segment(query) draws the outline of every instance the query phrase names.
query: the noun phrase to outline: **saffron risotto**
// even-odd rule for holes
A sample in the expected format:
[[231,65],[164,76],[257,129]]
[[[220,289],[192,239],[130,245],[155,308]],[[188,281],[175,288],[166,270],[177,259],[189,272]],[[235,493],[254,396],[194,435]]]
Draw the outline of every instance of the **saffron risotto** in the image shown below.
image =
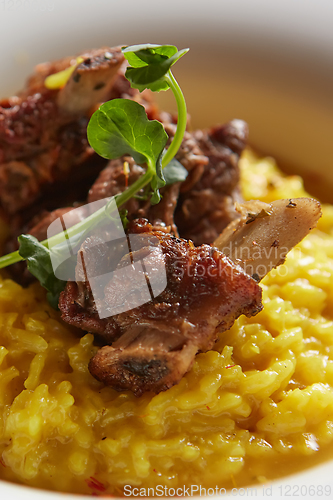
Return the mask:
[[[165,485],[171,488],[192,485],[229,488],[272,479],[308,466],[326,458],[333,438],[333,206],[325,206],[318,227],[289,254],[284,265],[273,271],[262,281],[264,310],[253,318],[240,317],[229,331],[223,333],[212,351],[198,355],[190,372],[174,388],[155,396],[147,393],[138,399],[128,392],[119,393],[95,380],[88,371],[88,361],[97,350],[91,333],[80,337],[80,332],[63,324],[58,313],[47,304],[44,292],[37,283],[26,289],[8,279],[0,279],[0,478],[38,487],[77,493],[124,495],[124,485],[147,487]],[[294,176],[283,176],[271,158],[260,159],[247,150],[241,160],[243,196],[247,199],[258,199],[268,202],[281,198],[306,196],[301,178]]]

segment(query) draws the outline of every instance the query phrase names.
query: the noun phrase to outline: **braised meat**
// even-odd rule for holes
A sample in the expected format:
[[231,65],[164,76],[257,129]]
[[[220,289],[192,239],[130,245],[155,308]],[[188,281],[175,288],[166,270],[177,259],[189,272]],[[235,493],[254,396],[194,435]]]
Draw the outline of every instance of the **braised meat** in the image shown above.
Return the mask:
[[[33,75],[28,79],[25,89],[14,97],[0,101],[0,207],[10,223],[10,238],[4,247],[7,253],[18,249],[17,236],[23,233],[35,234],[40,239],[45,239],[47,221],[53,220],[58,216],[58,207],[74,207],[79,202],[86,202],[88,192],[99,173],[106,164],[106,160],[94,153],[87,140],[87,126],[90,114],[99,101],[116,98],[136,99],[153,114],[155,108],[146,92],[142,94],[131,87],[124,75],[126,65],[119,47],[111,48],[106,47],[79,55],[84,60],[75,69],[66,85],[61,89],[51,90],[45,87],[45,78],[67,68],[77,60],[71,56],[58,61],[44,63],[37,66]],[[31,276],[24,268],[24,264],[18,264],[9,269],[15,278],[26,286],[31,280]],[[45,226],[44,231],[35,230],[36,223]],[[69,177],[76,182],[68,182]]]
[[[131,198],[122,208],[128,210],[128,217],[131,221],[136,218],[146,218],[155,226],[167,227],[173,234],[178,235],[177,229],[174,223],[173,216],[176,206],[179,194],[180,182],[161,188],[161,192],[162,200],[156,205],[151,205],[149,197],[145,197],[143,192],[139,193],[139,197]],[[132,158],[124,155],[121,159],[111,160],[105,169],[103,169],[90,190],[88,196],[88,203],[99,200],[104,198],[113,196],[124,191],[127,187],[135,182],[138,178],[144,174],[144,168],[136,164]],[[125,168],[127,168],[129,173],[125,174]]]
[[175,215],[175,222],[182,237],[193,240],[194,244],[212,243],[226,226],[231,221],[239,217],[234,207],[235,202],[242,201],[238,185],[239,181],[239,170],[238,163],[240,155],[246,146],[248,134],[248,128],[246,123],[240,120],[234,120],[222,126],[218,126],[208,131],[199,130],[193,133],[193,137],[201,151],[209,159],[198,181],[188,189],[182,187]]
[[[106,98],[111,90],[110,85],[112,85],[124,59],[119,47],[111,49],[105,48],[82,55],[83,62],[78,65],[63,88],[53,90],[46,88],[44,81],[47,76],[69,64],[69,57],[62,61],[37,66],[35,75],[28,79],[27,86],[19,95],[0,102],[0,129],[1,163],[13,160],[17,160],[35,155],[44,151],[56,142],[59,129],[63,125],[74,122],[78,118],[84,116],[92,107],[100,102],[102,97]],[[102,82],[106,78],[103,95],[98,90],[93,93],[93,87],[85,88],[83,92],[72,88],[75,82],[81,88],[83,82]],[[64,104],[70,91],[71,100],[80,98],[82,105],[73,110],[73,103]],[[109,58],[105,59],[105,54],[110,54]],[[86,97],[89,92],[89,103]],[[107,92],[105,89],[107,82]]]
[[[107,343],[114,343],[102,347],[91,361],[89,367],[95,377],[118,390],[130,389],[138,396],[147,391],[160,392],[177,383],[190,368],[197,352],[209,350],[215,343],[218,333],[229,328],[240,314],[253,315],[261,310],[261,290],[257,283],[215,248],[205,245],[195,247],[191,242],[177,238],[166,232],[156,230],[145,220],[136,220],[128,228],[127,237],[131,251],[123,245],[123,256],[118,248],[115,259],[109,245],[91,240],[84,243],[78,255],[77,282],[69,282],[61,295],[59,304],[63,320],[82,329],[98,334]],[[138,274],[129,273],[127,268],[143,262],[145,280]],[[96,292],[95,276],[100,277],[102,269],[106,277]],[[147,302],[133,308],[133,304],[147,293]],[[163,271],[165,275],[164,289],[158,293],[163,282]]]
[[[14,160],[0,164],[0,193],[1,203],[6,212],[13,214],[18,212],[30,206],[42,196],[43,190],[48,188],[50,185],[54,185],[56,181],[65,181],[70,173],[79,166],[92,160],[93,150],[89,147],[86,136],[87,119],[83,119],[73,124],[64,126],[58,132],[58,136],[53,145],[43,152],[33,156],[19,160]],[[99,170],[101,167],[101,163],[98,159]]]
[[[155,227],[159,226],[168,228],[174,235],[178,236],[178,231],[174,221],[174,212],[178,201],[181,182],[166,186],[161,189],[161,193],[162,199],[159,204],[152,206],[149,199],[132,198],[124,207],[128,212],[129,219],[133,220],[137,218],[147,218]],[[120,159],[115,160],[111,160],[105,168],[100,174],[91,188],[88,195],[88,202],[99,200],[103,198],[113,196],[125,190],[127,186],[132,184],[144,173],[144,169],[140,166],[136,165],[134,161],[131,157],[125,156]],[[197,142],[189,132],[185,132],[184,138],[177,154],[176,159],[188,170],[189,174],[187,178],[182,184],[182,189],[189,190],[194,183],[200,178],[209,160],[202,152],[198,146]],[[169,115],[150,111],[153,118],[157,118],[166,120],[163,124],[169,136],[168,145],[172,141],[177,126],[172,123]],[[125,173],[125,163],[129,174]]]
[[46,77],[69,66],[76,59],[68,58],[52,63],[47,63],[37,66],[35,74],[31,76],[27,83],[27,87],[17,96],[0,101],[0,194],[1,204],[7,213],[12,214],[30,206],[58,181],[66,181],[71,173],[78,173],[82,181],[81,166],[88,162],[90,167],[96,162],[99,170],[83,168],[84,174],[90,178],[90,186],[106,162],[97,157],[87,142],[86,132],[90,114],[99,103],[112,98],[126,97],[139,100],[149,108],[149,102],[135,90],[131,89],[129,82],[124,77],[125,63],[120,47],[110,48],[106,47],[80,55],[83,60],[75,69],[63,88],[53,90],[46,88],[44,83]]
[[[242,201],[238,185],[239,181],[239,169],[238,164],[239,158],[246,145],[248,133],[247,124],[240,120],[234,120],[224,125],[216,127],[208,131],[199,130],[192,133],[186,132],[176,158],[189,172],[188,177],[184,182],[165,187],[161,190],[162,200],[157,206],[151,206],[149,201],[130,200],[126,207],[130,218],[145,217],[154,225],[163,225],[169,227],[176,236],[180,235],[185,238],[193,240],[195,244],[212,243],[231,220],[237,219],[239,215],[235,209],[235,202]],[[124,157],[120,160],[112,160],[101,173],[89,192],[88,202],[117,194],[126,188],[127,183],[131,184],[142,174],[143,169],[135,164],[131,158]],[[162,119],[170,143],[174,135],[176,126],[167,114],[160,113],[152,117]],[[124,162],[127,162],[130,173],[127,179],[124,171]]]

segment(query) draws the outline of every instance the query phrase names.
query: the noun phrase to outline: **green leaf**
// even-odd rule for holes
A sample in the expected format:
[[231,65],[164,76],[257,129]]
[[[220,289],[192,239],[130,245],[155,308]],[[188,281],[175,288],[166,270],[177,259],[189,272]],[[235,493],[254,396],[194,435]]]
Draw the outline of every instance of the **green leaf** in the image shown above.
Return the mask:
[[93,114],[89,122],[87,130],[88,139],[91,146],[100,156],[110,159],[116,159],[126,154],[131,155],[138,164],[146,163],[150,161],[156,163],[168,139],[167,135],[162,124],[156,120],[149,120],[146,114],[144,107],[134,101],[125,99],[114,99],[101,105],[99,109]]
[[56,308],[57,310],[58,306],[60,292],[64,289],[66,282],[59,279],[54,275],[49,249],[43,245],[34,237],[30,235],[22,235],[18,237],[18,239],[20,245],[19,254],[23,259],[27,260],[27,265],[28,269],[39,281],[42,286],[48,291],[47,296],[48,300],[52,307]]
[[157,80],[148,86],[145,84],[139,85],[141,84],[131,84],[132,87],[135,88],[141,92],[148,88],[150,90],[154,92],[167,91],[170,87],[168,82],[162,78],[162,79]]
[[167,185],[173,184],[177,182],[181,182],[185,180],[188,176],[188,172],[184,166],[177,160],[174,157],[165,167],[163,170],[164,177]]
[[185,168],[179,161],[174,158],[168,163],[164,169],[162,169],[162,162],[160,156],[157,166],[156,171],[156,175],[151,182],[151,187],[153,191],[153,194],[150,201],[152,205],[159,203],[161,196],[159,190],[161,187],[183,181],[187,178],[188,172]]
[[126,47],[123,51],[125,57],[131,65],[126,71],[125,76],[130,82],[132,87],[139,89],[141,91],[147,88],[154,91],[168,90],[169,84],[164,78],[171,66],[177,62],[183,55],[187,53],[189,49],[184,49],[179,52],[175,46],[167,45],[158,45],[148,44],[146,45],[138,45]]
[[174,55],[178,50],[176,46],[170,45],[144,44],[139,45],[134,45],[122,48],[122,51],[125,57],[128,61],[131,66],[135,68],[141,67],[147,64],[158,64],[165,59],[170,57]]

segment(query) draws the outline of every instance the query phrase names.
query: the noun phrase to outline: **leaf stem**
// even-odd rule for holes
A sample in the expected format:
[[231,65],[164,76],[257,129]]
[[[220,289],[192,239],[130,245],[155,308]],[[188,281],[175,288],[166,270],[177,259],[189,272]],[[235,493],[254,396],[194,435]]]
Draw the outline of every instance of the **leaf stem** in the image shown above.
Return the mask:
[[4,268],[8,266],[24,260],[21,256],[20,256],[18,251],[16,251],[9,254],[5,255],[0,258],[0,269]]
[[174,158],[180,147],[186,130],[187,120],[187,111],[185,99],[179,85],[170,69],[164,78],[165,78],[174,94],[177,104],[177,110],[178,114],[177,127],[176,132],[172,141],[169,147],[164,155],[162,159],[162,169]]
[[[130,186],[126,190],[115,197],[117,206],[118,208],[125,203],[138,192],[148,184],[151,182],[154,174],[154,167],[148,163],[148,168],[144,175],[139,178]],[[112,211],[108,210],[109,204],[98,210],[82,221],[67,229],[66,232],[66,239],[73,237],[80,233],[85,231],[95,224],[100,223],[103,217],[107,218]],[[24,260],[20,255],[18,250],[9,254],[0,257],[0,269]],[[41,244],[47,248],[54,246],[63,241],[63,232],[61,232],[48,239],[41,242]]]

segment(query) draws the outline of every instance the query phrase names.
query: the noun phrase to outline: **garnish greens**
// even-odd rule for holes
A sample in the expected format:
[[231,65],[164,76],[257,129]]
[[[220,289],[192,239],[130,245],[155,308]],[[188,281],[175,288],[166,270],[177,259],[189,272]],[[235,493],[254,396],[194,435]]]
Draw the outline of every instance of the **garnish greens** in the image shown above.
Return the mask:
[[22,235],[18,237],[20,248],[19,252],[22,257],[27,260],[29,271],[38,279],[40,283],[47,291],[47,298],[52,307],[56,308],[58,307],[59,295],[64,288],[66,282],[59,279],[54,275],[50,255],[50,251],[35,238],[31,235]]
[[[174,158],[181,144],[186,129],[187,113],[185,100],[181,90],[170,69],[189,49],[179,51],[175,46],[146,44],[124,47],[122,51],[129,64],[125,75],[133,87],[140,91],[147,89],[157,92],[171,88],[176,100],[178,112],[177,129],[169,147],[165,150],[168,138],[162,124],[156,120],[149,120],[143,106],[134,101],[125,99],[114,99],[105,103],[92,115],[87,128],[87,134],[90,145],[100,156],[109,159],[116,159],[126,154],[132,156],[136,163],[145,167],[146,172],[124,191],[116,196],[116,206],[120,207],[144,188],[150,188],[151,203],[156,204],[162,199],[159,191],[162,186],[184,180],[187,175],[186,169]],[[55,277],[52,267],[49,248],[63,240],[63,232],[41,242],[30,235],[22,235],[18,238],[20,246],[19,250],[0,258],[0,269],[25,259],[29,270],[39,281],[48,291],[48,298],[52,306],[57,307],[60,292],[65,287],[65,282]],[[66,230],[66,239],[71,238],[90,229],[98,224],[106,223],[114,208],[114,204],[109,203],[82,221]],[[60,74],[49,76],[45,83],[49,86],[51,76],[56,81],[66,81],[76,66],[72,66]],[[126,223],[126,214],[123,219]]]

